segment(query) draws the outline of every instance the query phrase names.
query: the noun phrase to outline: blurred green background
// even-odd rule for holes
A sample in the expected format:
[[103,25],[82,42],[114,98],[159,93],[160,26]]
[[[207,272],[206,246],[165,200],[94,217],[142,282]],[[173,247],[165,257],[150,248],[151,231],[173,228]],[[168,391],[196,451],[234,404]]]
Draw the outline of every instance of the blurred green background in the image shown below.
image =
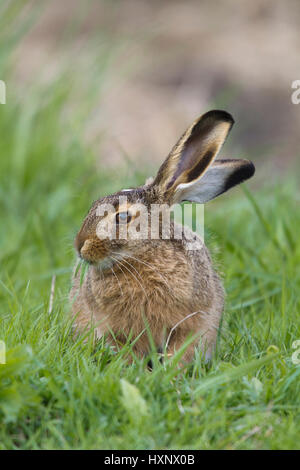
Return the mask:
[[[300,107],[291,103],[291,82],[299,78],[298,30],[300,7],[297,1],[208,2],[186,1],[49,1],[2,1],[0,8],[0,77],[7,85],[6,105],[0,105],[0,337],[7,345],[7,364],[0,367],[0,448],[299,448],[299,367],[291,361],[294,341],[300,339],[299,304],[300,273],[299,214],[299,139]],[[73,238],[93,200],[104,194],[143,183],[146,177],[153,174],[183,131],[199,114],[216,107],[232,112],[236,123],[221,156],[250,158],[256,163],[256,176],[242,189],[237,189],[206,206],[206,241],[224,278],[227,294],[224,322],[218,352],[209,370],[198,359],[185,374],[178,376],[176,366],[159,367],[150,375],[141,361],[128,367],[121,353],[113,357],[102,343],[95,352],[91,343],[71,339],[68,297],[73,260]],[[55,285],[52,309],[48,302],[54,276]],[[142,418],[134,412],[136,405],[141,411]]]
[[[115,167],[124,161],[123,151],[135,162],[159,164],[181,133],[195,117],[214,106],[228,109],[234,115],[237,125],[225,150],[228,155],[241,155],[256,159],[259,170],[265,163],[272,172],[286,170],[298,157],[299,108],[291,102],[291,82],[299,78],[299,55],[298,32],[300,5],[296,0],[286,2],[262,0],[241,3],[231,0],[225,2],[193,1],[103,1],[53,1],[2,2],[1,27],[1,79],[7,82],[9,105],[15,99],[32,101],[31,95],[37,87],[50,85],[59,77],[70,95],[65,101],[63,120],[76,115],[77,131],[82,141],[92,143],[101,163]],[[6,68],[9,62],[10,74]]]

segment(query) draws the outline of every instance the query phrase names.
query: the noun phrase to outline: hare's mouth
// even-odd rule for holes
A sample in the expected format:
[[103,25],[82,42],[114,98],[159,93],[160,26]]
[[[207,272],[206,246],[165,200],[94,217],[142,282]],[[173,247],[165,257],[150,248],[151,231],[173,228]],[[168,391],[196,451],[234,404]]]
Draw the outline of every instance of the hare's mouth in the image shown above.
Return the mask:
[[99,261],[98,261],[96,265],[98,269],[102,271],[108,269],[112,268],[113,266],[117,261],[108,256],[103,259]]
[[97,268],[101,270],[102,271],[109,269],[110,269],[115,265],[116,265],[120,262],[126,257],[126,253],[116,252],[114,252],[113,255],[111,254],[98,261],[96,264]]
[[101,271],[112,268],[113,266],[117,261],[112,259],[108,256],[101,259],[94,260],[88,259],[80,254],[79,253],[79,258],[88,264],[92,266],[93,266]]

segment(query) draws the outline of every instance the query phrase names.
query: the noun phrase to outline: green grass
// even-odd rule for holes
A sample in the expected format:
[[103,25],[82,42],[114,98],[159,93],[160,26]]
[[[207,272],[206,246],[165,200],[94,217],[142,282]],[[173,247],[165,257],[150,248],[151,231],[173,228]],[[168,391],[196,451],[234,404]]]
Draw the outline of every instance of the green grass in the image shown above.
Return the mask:
[[[300,287],[299,194],[295,178],[289,176],[255,191],[237,189],[206,207],[207,242],[224,277],[227,294],[226,308],[217,353],[209,368],[196,358],[190,368],[179,374],[175,363],[157,364],[150,373],[142,360],[128,366],[123,357],[126,350],[114,354],[101,342],[94,349],[91,341],[84,343],[82,338],[72,339],[68,295],[74,257],[72,245],[73,237],[92,201],[102,194],[143,182],[147,175],[125,167],[110,173],[84,141],[80,131],[85,115],[74,106],[71,116],[64,112],[73,97],[70,93],[68,77],[64,76],[44,89],[32,87],[22,101],[10,96],[6,105],[0,107],[0,221],[0,339],[6,342],[8,363],[0,366],[0,449],[256,449],[299,449],[300,366],[292,363],[293,341],[300,339],[299,291]],[[52,277],[56,276],[53,309],[48,313]]]

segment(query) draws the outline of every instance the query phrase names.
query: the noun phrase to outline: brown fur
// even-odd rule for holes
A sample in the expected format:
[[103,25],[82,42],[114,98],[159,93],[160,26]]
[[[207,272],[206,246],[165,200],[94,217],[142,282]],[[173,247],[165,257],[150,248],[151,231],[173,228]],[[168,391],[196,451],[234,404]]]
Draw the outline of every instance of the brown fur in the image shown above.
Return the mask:
[[[220,318],[223,308],[223,290],[219,279],[213,270],[208,252],[206,248],[192,254],[185,251],[183,247],[164,240],[155,246],[151,241],[133,253],[134,259],[129,256],[122,259],[119,265],[113,265],[113,270],[107,269],[102,272],[95,266],[91,265],[82,286],[80,287],[80,272],[74,279],[71,298],[75,299],[72,307],[79,327],[84,328],[93,320],[97,337],[112,330],[121,345],[130,334],[133,340],[143,332],[147,323],[158,349],[163,349],[165,340],[174,326],[190,314],[198,311],[198,313],[187,319],[179,325],[172,335],[169,344],[169,353],[181,347],[188,335],[194,335],[198,332],[203,334],[203,344],[208,358],[214,347]],[[149,353],[149,338],[146,330],[134,346],[134,351],[141,356]],[[189,361],[193,358],[194,348],[192,344],[184,354],[184,359]],[[199,343],[199,336],[194,344]]]
[[[80,285],[80,272],[74,274],[71,292],[72,310],[78,331],[94,325],[97,338],[104,334],[108,334],[108,340],[117,347],[121,346],[129,339],[134,342],[133,350],[141,358],[150,352],[148,329],[158,350],[163,350],[167,343],[167,353],[171,355],[180,348],[189,336],[194,336],[194,340],[184,352],[183,361],[192,361],[195,348],[201,339],[201,346],[206,358],[210,358],[214,349],[224,302],[224,291],[220,280],[213,268],[209,253],[199,237],[194,234],[196,245],[194,251],[189,250],[185,236],[180,240],[174,239],[174,225],[171,223],[171,239],[164,240],[160,231],[158,240],[113,239],[109,240],[100,240],[95,231],[100,218],[97,214],[97,204],[110,203],[118,210],[129,210],[135,203],[143,203],[149,210],[152,203],[176,203],[180,193],[176,191],[182,181],[189,184],[197,183],[214,159],[233,123],[231,116],[221,111],[214,111],[204,115],[193,124],[182,137],[160,169],[155,180],[146,185],[126,192],[120,192],[95,202],[89,212],[75,240],[75,246],[81,258],[89,262],[88,270],[82,285]],[[245,167],[245,163],[234,165],[229,161],[224,163],[229,174],[241,174],[240,166]],[[126,195],[128,202],[126,207],[118,208],[119,195]],[[238,183],[237,178],[232,177],[233,184]],[[248,177],[243,170],[243,178]]]

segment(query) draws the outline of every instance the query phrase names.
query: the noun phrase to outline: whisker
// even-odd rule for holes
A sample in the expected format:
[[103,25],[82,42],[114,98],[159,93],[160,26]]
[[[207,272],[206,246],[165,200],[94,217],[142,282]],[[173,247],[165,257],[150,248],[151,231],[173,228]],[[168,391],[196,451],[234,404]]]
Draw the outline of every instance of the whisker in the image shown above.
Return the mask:
[[[118,260],[111,256],[110,255],[111,259],[113,259],[116,263],[116,264],[119,268],[123,274],[126,281],[129,287],[131,287],[131,285],[129,281],[128,282],[128,277],[121,267],[121,266]],[[133,294],[131,291],[131,297],[133,300]]]
[[[122,263],[118,260],[116,258],[112,257],[112,259],[114,259],[118,265],[122,265],[132,276],[132,277],[137,281],[144,292],[147,298],[148,298],[147,294],[143,286],[140,282],[132,272],[129,268],[128,268]],[[122,271],[123,273],[123,271],[120,266],[119,266]]]
[[[123,258],[122,261],[123,261],[131,267],[137,274],[141,280],[142,284],[144,281],[142,277],[135,267],[129,262],[127,261]],[[146,295],[146,291],[144,289],[144,291]]]
[[[131,255],[126,254],[125,257],[128,257],[133,259],[148,267],[157,273],[161,278],[168,289],[173,298],[174,298],[174,296],[172,292],[172,290],[168,282],[158,269],[154,268],[151,264],[145,262]],[[116,252],[113,253],[117,254]],[[123,259],[124,261],[124,258]]]
[[[154,271],[156,272],[165,280],[164,276],[161,274],[159,270],[155,268],[150,264],[143,261],[138,258],[135,258],[134,256],[127,254],[122,258],[123,260],[125,256],[126,257],[131,258],[149,267]],[[114,252],[112,253],[117,254],[119,254],[120,253]]]
[[121,295],[124,296],[123,290],[122,289],[121,284],[115,272],[114,271],[112,265],[110,268],[113,274],[116,278],[121,292]]

